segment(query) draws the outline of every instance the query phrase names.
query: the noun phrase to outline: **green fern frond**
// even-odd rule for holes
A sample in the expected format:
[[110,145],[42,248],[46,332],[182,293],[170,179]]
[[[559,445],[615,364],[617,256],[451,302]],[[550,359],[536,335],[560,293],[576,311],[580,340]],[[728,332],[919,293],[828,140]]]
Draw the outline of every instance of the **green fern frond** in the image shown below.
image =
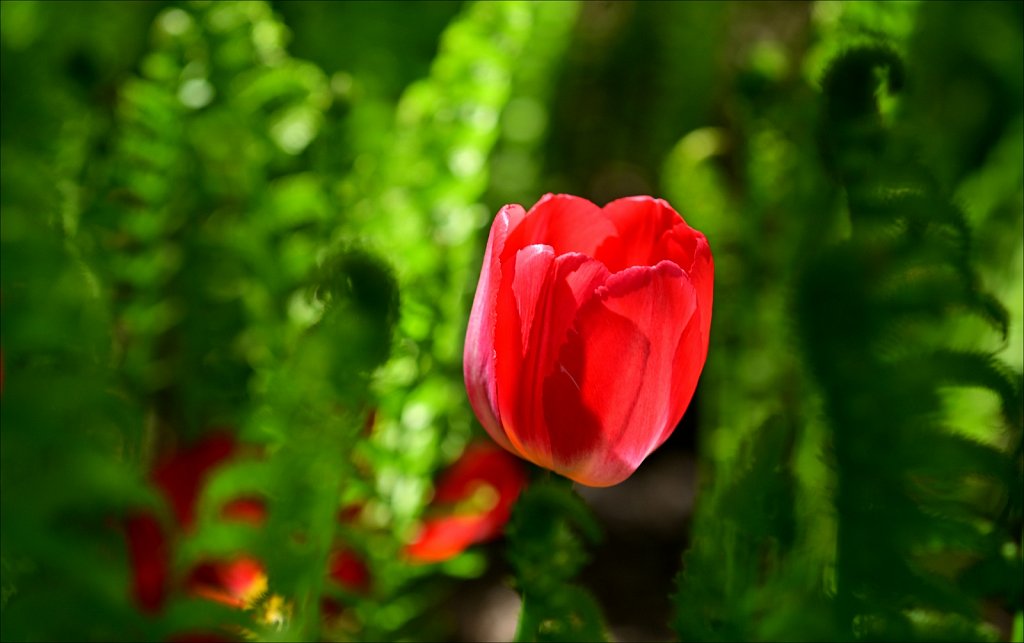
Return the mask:
[[[810,261],[804,272],[796,305],[804,337],[807,360],[822,386],[833,435],[833,456],[837,474],[838,548],[837,604],[859,638],[951,636],[955,628],[943,634],[934,621],[921,630],[913,617],[915,608],[963,616],[957,628],[980,618],[977,598],[956,587],[956,572],[942,573],[921,567],[922,555],[964,550],[982,561],[993,556],[992,522],[1007,520],[1006,504],[991,505],[991,493],[1012,503],[1014,455],[954,434],[934,423],[941,418],[940,393],[944,387],[976,387],[992,391],[999,399],[1007,430],[1014,436],[1021,432],[1021,378],[989,355],[927,344],[920,333],[891,333],[912,318],[940,326],[959,310],[982,316],[1006,337],[1009,316],[1000,304],[979,288],[969,252],[970,235],[962,212],[941,195],[922,167],[896,176],[918,175],[908,188],[888,172],[910,155],[877,118],[874,69],[884,66],[890,69],[890,89],[902,85],[902,65],[892,52],[868,47],[848,52],[833,64],[823,81],[826,131],[834,133],[822,141],[826,157],[833,158],[847,192],[853,229],[852,238]],[[989,479],[976,493],[970,493],[978,476]],[[893,337],[903,338],[903,345],[893,345]]]

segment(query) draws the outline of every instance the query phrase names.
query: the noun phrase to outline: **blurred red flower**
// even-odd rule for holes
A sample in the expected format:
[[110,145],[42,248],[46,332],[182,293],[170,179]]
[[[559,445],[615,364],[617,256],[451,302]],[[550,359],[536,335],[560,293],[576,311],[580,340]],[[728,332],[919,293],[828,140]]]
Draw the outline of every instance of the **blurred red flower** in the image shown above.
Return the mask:
[[341,548],[332,553],[329,562],[329,578],[339,585],[351,591],[362,593],[368,592],[371,586],[371,578],[369,570],[361,558],[349,549]]
[[498,444],[514,454],[588,486],[609,486],[623,481],[672,433],[692,398],[707,354],[713,295],[713,258],[705,236],[688,225],[666,201],[645,196],[618,199],[601,208],[580,197],[548,194],[527,212],[517,204],[501,208],[492,225],[466,336],[464,370],[469,399],[481,423]]
[[[134,597],[143,610],[153,612],[162,608],[171,588],[170,572],[171,550],[170,541],[194,529],[196,504],[207,477],[217,465],[222,464],[236,453],[237,445],[230,435],[218,432],[210,434],[194,444],[176,451],[157,463],[150,476],[153,483],[161,492],[172,511],[175,521],[174,530],[168,535],[152,513],[139,513],[129,516],[126,527],[130,562],[134,573]],[[204,562],[190,572],[185,585],[190,592],[233,606],[245,606],[265,591],[267,583],[263,568],[257,560],[241,555],[233,560]],[[222,515],[229,520],[241,520],[259,523],[265,518],[265,507],[261,500],[245,498],[234,501],[225,506]]]
[[[160,611],[173,587],[169,573],[173,541],[194,529],[196,506],[206,480],[216,467],[239,455],[242,449],[229,434],[214,433],[187,447],[178,450],[166,457],[154,467],[150,478],[171,507],[175,522],[168,534],[153,513],[137,513],[129,517],[126,526],[130,562],[134,573],[134,597],[142,609],[151,612]],[[242,554],[227,559],[202,561],[190,570],[183,583],[184,589],[191,594],[241,609],[249,607],[267,591],[268,583],[264,565],[254,557]],[[371,584],[371,572],[352,549],[340,547],[331,555],[327,576],[346,590],[367,593]],[[243,522],[258,526],[266,522],[267,506],[262,498],[242,497],[227,502],[220,510],[221,519]],[[276,603],[268,607],[266,617],[285,611],[279,596]],[[181,636],[205,640],[206,633],[186,633]],[[221,634],[214,634],[215,640],[223,640]]]
[[415,540],[407,546],[406,552],[413,561],[426,563],[443,561],[456,555],[472,545],[492,539],[500,535],[511,514],[512,508],[526,483],[526,475],[522,462],[490,443],[479,443],[469,447],[457,461],[443,473],[437,484],[434,497],[426,512],[428,516]]
[[250,605],[267,590],[267,579],[263,565],[255,559],[247,556],[239,556],[226,561],[207,562],[201,563],[194,568],[189,575],[186,585],[193,594],[237,608],[244,608]]

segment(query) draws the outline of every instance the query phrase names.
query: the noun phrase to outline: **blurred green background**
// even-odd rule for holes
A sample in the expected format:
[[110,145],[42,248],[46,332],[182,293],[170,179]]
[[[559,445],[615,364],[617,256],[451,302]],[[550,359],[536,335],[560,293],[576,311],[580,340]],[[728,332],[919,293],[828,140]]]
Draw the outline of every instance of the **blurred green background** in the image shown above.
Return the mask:
[[[225,530],[205,520],[174,559],[178,570],[202,555],[248,550],[267,563],[273,589],[296,603],[287,626],[252,630],[259,639],[423,640],[511,638],[529,578],[548,578],[547,592],[571,598],[531,637],[554,641],[590,638],[579,617],[592,594],[603,613],[595,627],[618,640],[1022,639],[1021,377],[1024,355],[1024,4],[1017,2],[6,2],[0,3],[0,294],[2,522],[0,601],[3,640],[171,638],[226,618],[184,598],[157,616],[140,614],[129,595],[130,572],[116,521],[135,508],[161,506],[145,477],[157,454],[223,427],[266,449],[262,461],[219,469],[203,502],[258,491],[278,506],[260,533]],[[605,536],[584,546],[567,526],[543,546],[566,565],[524,558],[523,540],[475,548],[441,565],[409,568],[396,555],[429,504],[433,477],[479,435],[462,383],[462,341],[490,220],[505,202],[530,206],[545,192],[570,192],[601,204],[633,193],[665,197],[710,240],[717,269],[710,355],[695,400],[674,436],[627,483],[605,490],[578,489]],[[343,596],[352,609],[342,627],[324,628],[314,605],[329,545],[340,538],[360,552],[376,582],[371,596]],[[338,507],[365,506],[359,525],[335,525]]]

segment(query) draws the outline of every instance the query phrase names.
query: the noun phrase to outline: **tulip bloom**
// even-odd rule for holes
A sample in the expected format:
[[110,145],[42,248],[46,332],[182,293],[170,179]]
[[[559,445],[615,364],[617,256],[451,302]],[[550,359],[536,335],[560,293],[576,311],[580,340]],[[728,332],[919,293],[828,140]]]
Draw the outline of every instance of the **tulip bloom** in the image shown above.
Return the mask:
[[[153,470],[151,479],[171,507],[176,529],[186,534],[194,528],[196,504],[206,479],[216,467],[230,459],[237,449],[234,439],[227,434],[217,433],[206,437],[195,444],[181,449],[161,461]],[[149,513],[138,513],[129,517],[126,527],[129,555],[134,573],[134,596],[144,611],[155,612],[162,608],[170,588],[171,540],[155,516]],[[249,605],[267,589],[267,580],[261,564],[253,558],[242,556],[231,560],[203,562],[190,572],[186,585],[190,592],[231,606],[242,607]],[[259,524],[265,518],[265,507],[260,499],[240,498],[227,504],[222,512],[224,519]]]
[[190,592],[197,596],[218,602],[228,606],[243,609],[253,605],[268,589],[268,580],[262,564],[255,559],[247,556],[241,556],[225,561],[204,562],[195,567],[190,573],[186,584]]
[[580,197],[548,194],[527,213],[519,204],[502,207],[492,225],[467,331],[464,356],[464,372],[469,399],[478,419],[496,442],[512,453],[590,487],[610,486],[625,480],[672,432],[691,400],[707,354],[713,295],[713,259],[705,236],[689,226],[665,200],[642,196],[619,199],[601,208]]
[[[268,591],[268,579],[261,561],[243,554],[226,558],[202,561],[190,569],[179,588],[171,583],[172,544],[195,528],[196,509],[203,487],[214,470],[239,454],[242,449],[229,434],[214,433],[161,459],[151,474],[151,479],[172,510],[173,522],[168,534],[153,513],[138,512],[128,518],[126,527],[129,557],[134,574],[134,596],[140,607],[147,612],[160,612],[172,590],[183,589],[189,594],[241,609],[252,608]],[[353,593],[367,593],[371,585],[370,571],[354,551],[341,545],[332,553],[326,575],[339,586]],[[247,523],[259,529],[266,521],[267,511],[265,500],[257,497],[238,497],[221,506],[220,516],[225,522]],[[289,608],[280,596],[270,595],[260,607],[260,620],[270,624],[284,617]],[[187,633],[174,640],[225,640],[221,634]],[[341,604],[335,601],[331,604],[335,613],[341,612]]]
[[372,580],[370,572],[363,560],[351,550],[344,548],[339,548],[332,552],[328,565],[329,569],[328,576],[335,583],[351,592],[364,594],[370,591]]
[[427,510],[428,517],[416,539],[406,548],[406,552],[414,561],[423,563],[438,562],[451,558],[475,543],[484,542],[499,536],[510,517],[513,506],[526,483],[526,475],[521,462],[491,444],[481,443],[469,447],[464,453],[442,476],[438,482],[433,500]]

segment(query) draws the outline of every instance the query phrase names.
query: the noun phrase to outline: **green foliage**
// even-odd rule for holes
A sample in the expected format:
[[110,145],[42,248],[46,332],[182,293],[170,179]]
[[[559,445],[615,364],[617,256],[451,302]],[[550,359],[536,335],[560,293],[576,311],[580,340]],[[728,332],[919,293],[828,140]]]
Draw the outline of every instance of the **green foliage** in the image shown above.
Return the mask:
[[[19,520],[24,536],[4,528],[5,594],[16,598],[5,611],[5,638],[57,631],[38,619],[39,603],[67,591],[89,597],[64,600],[83,613],[68,616],[69,633],[89,624],[90,636],[164,636],[225,621],[221,610],[184,610],[173,604],[154,622],[142,622],[131,602],[115,529],[98,530],[107,551],[91,555],[81,538],[39,539],[82,512],[88,521],[107,520],[140,503],[153,504],[152,492],[138,481],[155,453],[218,426],[235,427],[241,435],[270,449],[274,456],[259,465],[224,470],[209,490],[223,500],[252,492],[270,500],[269,525],[257,534],[218,532],[215,501],[204,498],[207,518],[176,554],[176,576],[203,557],[247,549],[267,562],[278,592],[301,600],[320,595],[327,555],[333,543],[337,505],[351,466],[348,450],[364,422],[369,374],[387,356],[398,294],[388,267],[364,251],[327,248],[328,230],[334,210],[321,178],[301,170],[296,158],[317,134],[331,98],[324,75],[314,66],[289,58],[283,47],[284,26],[260,3],[218,3],[166,8],[154,21],[153,46],[141,63],[142,76],[125,81],[114,117],[112,146],[87,151],[99,129],[87,115],[71,140],[56,141],[62,175],[49,180],[69,194],[52,206],[52,197],[5,169],[14,203],[4,208],[4,282],[5,365],[15,373],[15,399],[3,403],[5,455],[17,460],[4,468],[4,489],[33,509],[5,502],[19,516],[39,515],[39,522]],[[39,330],[63,352],[72,346],[80,356],[49,360],[16,330],[43,321],[67,325]],[[19,464],[51,459],[55,440],[65,455],[81,465],[61,466],[60,490],[37,470],[18,475]],[[17,392],[55,367],[61,374],[48,385],[56,405]],[[295,637],[308,638],[320,629],[315,607],[289,622]],[[88,306],[89,313],[49,311],[19,297],[18,292],[63,306]],[[303,547],[281,547],[293,539],[296,524],[307,529]],[[51,419],[34,420],[21,405],[48,411]],[[117,560],[116,576],[83,565],[104,565]],[[18,570],[40,565],[47,571],[22,575]],[[85,154],[95,154],[101,161],[84,168]],[[103,581],[102,589],[78,586],[88,581]],[[59,549],[73,545],[77,550],[62,557]],[[52,288],[64,280],[67,294]]]
[[523,601],[516,637],[516,641],[608,641],[599,607],[588,592],[572,581],[586,562],[586,556],[579,538],[580,534],[595,542],[600,536],[600,529],[579,497],[573,493],[568,482],[546,479],[528,488],[519,501],[508,530],[509,539],[508,558],[516,574],[516,584]]
[[[951,192],[944,154],[927,152],[946,137],[919,129],[948,90],[933,61],[951,56],[944,48],[964,46],[977,74],[992,81],[991,97],[1007,87],[1017,56],[981,55],[988,45],[961,45],[975,29],[954,27],[944,7],[859,3],[816,7],[821,38],[804,63],[821,69],[821,112],[802,112],[801,88],[778,84],[753,96],[762,109],[788,108],[767,118],[776,150],[769,163],[751,167],[748,183],[773,175],[761,191],[749,191],[737,201],[718,162],[734,153],[727,130],[706,128],[687,135],[668,158],[666,180],[681,207],[709,220],[721,287],[736,286],[727,302],[718,297],[706,383],[732,388],[709,406],[709,476],[679,580],[674,627],[683,640],[919,640],[991,639],[1000,636],[985,611],[1017,612],[1021,599],[1021,378],[1019,357],[1010,349],[1020,333],[1019,278],[974,245],[1001,221],[966,216]],[[948,141],[977,136],[982,123],[1014,140],[1020,108],[986,112],[970,129],[951,125]],[[768,248],[750,229],[779,197],[793,210],[772,232],[787,241]],[[785,331],[781,338],[763,303],[756,315],[740,315],[746,298],[778,290]],[[777,363],[752,366],[756,374],[776,373],[770,380],[737,380],[731,355],[757,355],[784,355]],[[1001,136],[991,136],[989,164],[972,166],[978,177],[1019,171],[1020,162],[994,155]],[[988,197],[1005,215],[1020,218],[1020,186],[1007,183]],[[782,283],[753,286],[733,271],[756,268],[761,274],[782,275]],[[1015,282],[1016,296],[995,297],[982,287]],[[758,426],[743,399],[773,418]],[[979,20],[1001,11],[995,4],[972,8]],[[764,122],[741,119],[738,127],[765,128]],[[737,210],[746,217],[743,224],[728,225]],[[756,145],[740,152],[756,163]],[[964,118],[963,110],[949,110],[945,118]],[[828,51],[827,71],[817,57]],[[819,123],[812,131],[794,122]],[[726,368],[714,358],[726,351]]]
[[[93,324],[108,337],[92,342],[89,355],[103,375],[90,383],[113,390],[123,409],[108,430],[116,429],[117,450],[103,444],[96,457],[123,469],[114,514],[143,501],[160,506],[142,479],[155,457],[222,426],[262,449],[259,461],[242,459],[217,469],[201,493],[199,526],[175,548],[173,576],[182,578],[196,562],[244,551],[266,564],[271,590],[297,607],[282,632],[260,634],[307,639],[320,635],[319,596],[342,598],[352,613],[330,637],[429,637],[439,621],[430,614],[444,592],[440,574],[475,575],[483,570],[471,555],[437,568],[411,567],[400,549],[415,532],[436,470],[459,454],[472,431],[461,383],[461,346],[482,238],[492,211],[478,202],[488,185],[487,157],[502,135],[502,113],[514,89],[542,99],[576,4],[480,3],[467,5],[440,36],[440,51],[426,78],[411,84],[392,107],[380,107],[387,94],[368,69],[357,79],[288,55],[289,30],[265,3],[195,3],[167,6],[153,18],[151,43],[135,74],[119,83],[114,111],[84,102],[67,107],[74,140],[56,146],[69,197],[47,206],[56,228],[38,231],[70,242],[64,255],[28,260],[15,215],[4,214],[6,254],[26,271],[38,262],[79,270],[88,284],[58,304],[85,299],[109,319]],[[131,605],[124,570],[117,579],[105,578],[132,619],[116,613],[109,622],[133,620],[136,635],[157,638],[224,623],[223,610],[191,610],[192,600],[175,601],[151,622],[140,622]],[[369,597],[324,586],[328,554],[341,543],[358,553],[375,581]],[[29,523],[23,540],[5,538],[5,597],[30,592],[19,571],[50,553]],[[58,348],[74,345],[69,336],[39,327],[39,320],[70,316],[20,313],[16,291],[17,269],[4,268],[5,324],[33,326]],[[238,496],[265,498],[269,515],[263,528],[227,527],[217,518],[220,505]],[[20,427],[4,450],[30,463],[42,457],[43,447],[16,405],[4,404],[5,421]],[[47,626],[17,619],[39,613],[27,599],[6,611],[15,639]],[[30,343],[5,330],[19,385]],[[537,140],[515,139],[522,159],[536,166]],[[363,507],[359,524],[338,525],[339,508]],[[10,9],[25,23],[44,10],[28,3]],[[38,296],[50,275],[36,271],[24,288]],[[77,479],[93,472],[68,469],[62,482],[87,495]],[[18,208],[34,196],[17,184],[8,193]],[[12,116],[28,123],[40,96]],[[6,168],[3,179],[26,184],[34,178]],[[38,503],[44,494],[29,491],[35,478],[20,491],[26,502]],[[82,391],[82,400],[101,424],[100,406]],[[549,48],[526,49],[530,40],[551,41]],[[37,187],[38,200],[53,199],[45,187]],[[38,141],[28,141],[24,153],[37,153]]]
[[799,559],[794,553],[796,538],[795,483],[792,472],[795,429],[778,417],[772,417],[759,429],[741,456],[745,468],[734,473],[728,486],[717,487],[713,496],[702,500],[714,508],[713,517],[706,517],[695,531],[695,542],[685,556],[673,625],[683,640],[748,640],[773,637],[768,632],[802,640],[829,638],[827,607],[821,599],[814,605],[807,596],[799,596],[802,615],[799,629],[790,621],[798,615],[786,612],[780,593],[794,591],[777,580],[782,573],[803,574],[806,583],[810,569],[797,569]]
[[[935,346],[928,329],[939,335],[951,316],[941,314],[950,302],[982,315],[1005,337],[1008,322],[1004,311],[977,290],[978,279],[970,263],[968,229],[963,216],[951,203],[944,203],[926,169],[915,165],[881,125],[874,104],[873,70],[881,64],[890,67],[889,88],[899,90],[899,58],[880,49],[854,49],[833,62],[823,84],[826,104],[824,130],[835,134],[824,144],[846,189],[853,232],[851,237],[807,261],[796,306],[809,365],[821,385],[832,430],[832,452],[837,475],[835,503],[837,508],[836,601],[841,626],[864,638],[958,638],[979,635],[970,624],[980,616],[975,601],[996,588],[976,596],[959,578],[986,567],[991,582],[1021,575],[1020,558],[1006,560],[1002,547],[1016,540],[1021,512],[1019,450],[1022,429],[1021,379],[989,355]],[[940,401],[942,387],[977,386],[998,395],[1007,433],[996,445],[982,445],[945,426]],[[968,559],[963,569],[935,569],[927,562],[951,550]],[[1020,582],[1011,582],[997,590],[1010,608],[1020,602]],[[911,338],[905,328],[911,323],[925,326]]]

